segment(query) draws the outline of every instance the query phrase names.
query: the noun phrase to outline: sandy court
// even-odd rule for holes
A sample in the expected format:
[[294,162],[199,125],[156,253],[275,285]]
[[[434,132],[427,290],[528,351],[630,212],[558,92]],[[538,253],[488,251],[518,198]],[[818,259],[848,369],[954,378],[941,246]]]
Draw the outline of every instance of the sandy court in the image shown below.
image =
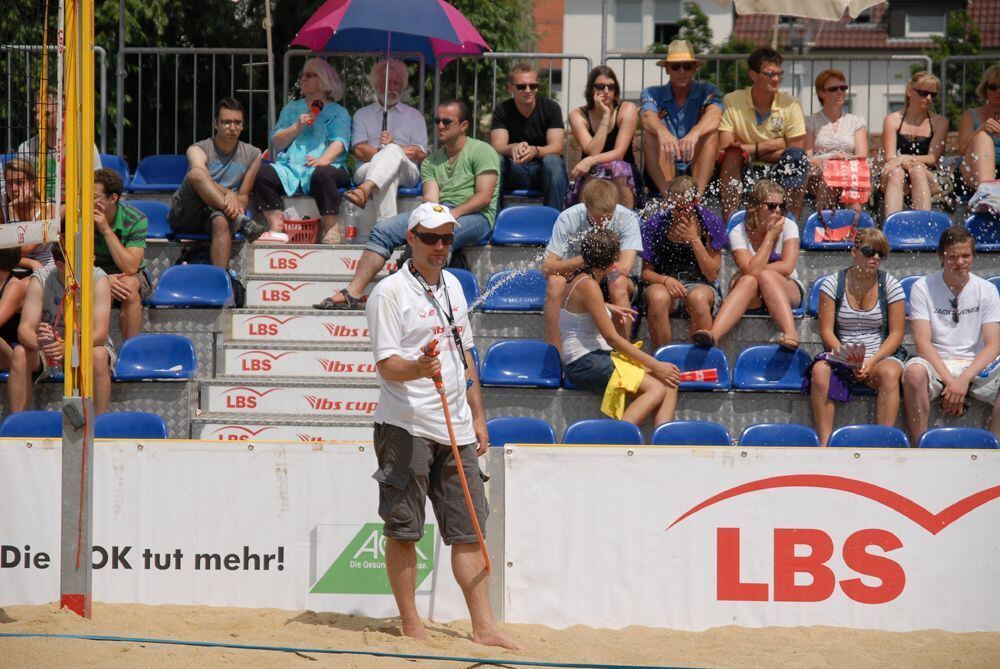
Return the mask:
[[[1000,633],[955,634],[935,630],[909,633],[888,633],[827,627],[750,629],[729,627],[694,633],[640,627],[612,630],[578,626],[561,630],[535,625],[505,625],[506,629],[528,648],[523,654],[487,649],[471,642],[467,622],[429,625],[434,643],[422,644],[400,637],[396,621],[344,615],[280,610],[169,606],[95,604],[91,622],[50,605],[0,607],[0,632],[94,634],[384,652],[410,654],[504,659],[518,661],[578,662],[693,667],[1000,667]],[[244,650],[74,640],[0,639],[0,667],[252,667],[325,666],[371,668],[394,667],[471,667],[475,663],[396,659],[357,655],[298,654]]]

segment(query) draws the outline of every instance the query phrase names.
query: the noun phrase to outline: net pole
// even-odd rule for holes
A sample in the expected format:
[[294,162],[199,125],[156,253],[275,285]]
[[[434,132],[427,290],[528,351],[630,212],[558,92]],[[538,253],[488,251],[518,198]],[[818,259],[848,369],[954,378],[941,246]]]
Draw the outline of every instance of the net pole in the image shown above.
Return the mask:
[[93,210],[94,82],[93,59],[93,0],[70,0],[65,22],[66,104],[66,209],[64,298],[65,322],[63,425],[62,473],[60,603],[84,618],[90,618],[92,611],[92,514],[93,454],[92,352],[93,298]]

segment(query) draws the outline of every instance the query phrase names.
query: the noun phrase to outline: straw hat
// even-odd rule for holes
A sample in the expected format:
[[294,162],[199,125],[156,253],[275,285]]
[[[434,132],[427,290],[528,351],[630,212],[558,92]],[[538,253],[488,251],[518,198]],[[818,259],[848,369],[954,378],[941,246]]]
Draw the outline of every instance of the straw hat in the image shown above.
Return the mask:
[[674,40],[669,44],[666,57],[656,62],[656,66],[665,66],[669,63],[680,63],[689,62],[700,63],[695,54],[692,45],[686,40]]

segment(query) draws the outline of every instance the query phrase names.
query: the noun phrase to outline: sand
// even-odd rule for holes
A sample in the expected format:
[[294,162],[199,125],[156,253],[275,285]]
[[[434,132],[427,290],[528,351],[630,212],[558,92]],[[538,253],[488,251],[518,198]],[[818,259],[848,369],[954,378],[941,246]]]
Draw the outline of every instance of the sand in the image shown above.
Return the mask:
[[[697,633],[638,627],[615,630],[575,627],[558,630],[536,625],[504,625],[505,629],[527,648],[522,654],[482,647],[471,642],[468,622],[429,625],[433,642],[424,644],[400,636],[397,620],[365,618],[351,615],[259,609],[97,604],[89,622],[53,605],[0,607],[0,632],[88,634],[387,652],[426,655],[505,659],[511,661],[576,662],[694,667],[1000,667],[1000,633],[951,633],[935,630],[905,633],[890,633],[827,627],[753,629],[725,627]],[[385,668],[473,667],[477,663],[383,658],[361,655],[336,655],[276,652],[82,640],[0,639],[0,667],[334,667]]]

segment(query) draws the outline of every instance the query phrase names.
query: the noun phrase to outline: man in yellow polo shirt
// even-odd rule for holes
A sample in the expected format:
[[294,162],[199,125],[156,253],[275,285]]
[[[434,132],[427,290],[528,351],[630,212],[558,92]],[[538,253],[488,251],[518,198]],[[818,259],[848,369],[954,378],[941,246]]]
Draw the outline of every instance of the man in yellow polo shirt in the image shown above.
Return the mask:
[[721,195],[724,217],[727,221],[740,206],[743,188],[742,176],[753,167],[762,168],[754,178],[766,177],[776,180],[786,189],[788,210],[796,219],[800,218],[808,167],[804,146],[806,130],[803,112],[797,99],[778,90],[783,75],[781,54],[771,48],[763,47],[754,51],[748,58],[751,87],[727,94],[724,98],[724,109],[719,129]]

